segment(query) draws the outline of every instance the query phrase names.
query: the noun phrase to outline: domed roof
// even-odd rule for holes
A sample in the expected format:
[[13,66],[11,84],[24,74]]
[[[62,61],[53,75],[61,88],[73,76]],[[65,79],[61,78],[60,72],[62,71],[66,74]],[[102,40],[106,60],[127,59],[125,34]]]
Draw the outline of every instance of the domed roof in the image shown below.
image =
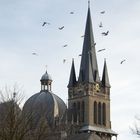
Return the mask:
[[29,98],[26,102],[23,108],[23,112],[24,114],[33,112],[33,116],[36,120],[37,121],[44,115],[47,120],[48,124],[52,125],[53,124],[56,117],[58,117],[60,121],[62,119],[64,114],[66,110],[66,106],[62,99],[61,99],[56,95],[49,91],[45,90],[46,91],[41,91],[38,93],[37,93]]
[[43,73],[43,76],[41,77],[41,81],[48,80],[52,80],[51,76],[47,73],[47,70],[44,75]]

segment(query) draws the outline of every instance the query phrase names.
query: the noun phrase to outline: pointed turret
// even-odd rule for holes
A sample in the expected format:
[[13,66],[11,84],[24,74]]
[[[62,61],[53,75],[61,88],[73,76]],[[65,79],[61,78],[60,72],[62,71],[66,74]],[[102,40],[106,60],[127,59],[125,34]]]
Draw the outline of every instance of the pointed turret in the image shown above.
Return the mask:
[[74,62],[74,58],[72,61],[71,71],[69,81],[68,87],[74,87],[75,86],[77,82],[76,79],[75,69]]
[[93,35],[92,24],[90,12],[90,7],[88,7],[88,11],[86,25],[84,39],[82,55],[80,68],[79,77],[78,81],[81,82],[87,82],[89,83],[100,82],[98,68],[96,54],[95,48],[95,44]]
[[110,84],[108,74],[106,62],[106,59],[104,62],[103,74],[102,77],[102,85],[105,87],[110,87]]

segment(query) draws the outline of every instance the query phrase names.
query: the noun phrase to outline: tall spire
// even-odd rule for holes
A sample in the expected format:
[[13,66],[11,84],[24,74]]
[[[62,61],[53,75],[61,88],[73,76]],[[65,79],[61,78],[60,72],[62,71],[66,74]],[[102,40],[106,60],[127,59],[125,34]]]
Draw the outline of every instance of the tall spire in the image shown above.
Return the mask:
[[105,87],[110,87],[110,84],[108,74],[106,62],[106,60],[104,60],[104,65],[102,79],[102,85]]
[[[90,7],[88,3],[88,9],[86,25],[84,39],[82,55],[80,68],[79,77],[78,81],[81,82],[90,82],[88,83],[98,82],[100,81],[99,76],[97,61],[95,48],[95,44],[93,35],[92,24],[90,12]],[[89,1],[88,2],[89,4]]]
[[72,61],[71,71],[69,81],[68,87],[72,87],[75,86],[76,82],[77,84],[76,78],[75,69],[74,62],[74,58]]

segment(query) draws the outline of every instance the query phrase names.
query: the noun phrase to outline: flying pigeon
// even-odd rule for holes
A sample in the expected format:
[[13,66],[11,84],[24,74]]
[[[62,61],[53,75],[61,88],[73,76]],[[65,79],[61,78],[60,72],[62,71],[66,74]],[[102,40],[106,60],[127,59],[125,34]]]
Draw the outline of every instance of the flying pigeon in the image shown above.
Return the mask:
[[43,22],[42,26],[45,26],[46,24],[46,22]]
[[109,31],[105,32],[102,32],[102,35],[107,36],[109,32]]
[[33,51],[32,55],[36,55],[37,57],[38,54],[34,52]]
[[66,61],[66,59],[63,59],[63,63],[67,62]]
[[63,46],[63,47],[67,47],[69,45],[66,44],[64,45]]
[[60,30],[61,30],[65,27],[63,26],[61,27],[57,28]]
[[74,12],[70,12],[70,14],[74,14]]
[[121,61],[120,64],[123,64],[124,61],[127,61],[125,59]]
[[104,51],[105,49],[106,48],[98,50],[98,52]]
[[51,24],[48,22],[43,22],[42,26],[45,26],[46,24],[49,25]]
[[106,12],[104,11],[102,11],[99,13],[103,14]]

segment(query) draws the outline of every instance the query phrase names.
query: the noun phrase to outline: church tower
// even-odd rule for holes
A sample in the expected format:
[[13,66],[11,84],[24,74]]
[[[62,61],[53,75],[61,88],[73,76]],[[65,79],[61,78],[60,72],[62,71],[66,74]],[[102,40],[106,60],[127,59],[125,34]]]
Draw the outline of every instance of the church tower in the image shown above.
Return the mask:
[[83,47],[80,66],[79,75],[78,79],[76,79],[76,75],[75,71],[74,60],[72,62],[71,72],[70,75],[68,87],[68,109],[70,113],[69,117],[69,121],[76,124],[80,127],[80,132],[85,132],[95,134],[102,140],[104,139],[109,140],[111,140],[112,135],[113,136],[118,136],[115,132],[111,130],[110,109],[110,85],[107,68],[106,60],[104,60],[104,65],[103,70],[102,77],[100,80],[98,66],[96,55],[96,51],[95,46],[96,44],[94,40],[92,25],[91,15],[90,11],[90,7],[88,7],[88,11],[87,16],[85,32],[84,37]]

